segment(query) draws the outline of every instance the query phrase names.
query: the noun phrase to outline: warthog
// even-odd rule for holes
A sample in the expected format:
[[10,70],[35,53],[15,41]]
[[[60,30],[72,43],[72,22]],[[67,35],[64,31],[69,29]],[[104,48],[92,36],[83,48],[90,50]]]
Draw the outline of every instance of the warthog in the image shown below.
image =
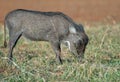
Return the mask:
[[[14,48],[17,42],[21,36],[23,36],[33,41],[46,41],[50,42],[54,51],[56,55],[57,61],[61,63],[62,63],[61,56],[60,58],[61,53],[61,49],[60,45],[63,41],[63,43],[67,43],[70,50],[74,55],[80,59],[84,56],[84,52],[87,44],[88,42],[88,37],[85,32],[83,26],[81,25],[76,24],[71,18],[64,14],[60,12],[44,12],[28,10],[20,9],[16,9],[18,10],[14,10],[7,14],[6,18],[5,16],[5,21],[4,23],[5,27],[7,27],[9,31],[9,58],[11,61],[13,56],[12,53]],[[5,34],[4,39],[4,45],[6,48],[6,28],[4,30]]]

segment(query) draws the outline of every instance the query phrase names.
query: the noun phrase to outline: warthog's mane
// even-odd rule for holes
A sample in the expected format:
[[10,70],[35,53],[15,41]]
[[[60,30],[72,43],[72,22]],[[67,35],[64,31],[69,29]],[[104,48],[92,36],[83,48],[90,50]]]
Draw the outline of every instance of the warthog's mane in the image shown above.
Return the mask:
[[68,16],[61,12],[50,12],[52,11],[48,12],[37,11],[31,10],[21,9],[17,9],[11,12],[16,12],[14,11],[19,12],[17,11],[22,12],[29,12],[35,14],[41,14],[47,16],[51,16],[49,17],[56,16],[57,15],[62,17],[69,22],[70,22],[71,25],[78,31],[82,31],[83,27],[78,25]]
[[58,11],[56,12],[47,11],[49,12],[36,11],[32,10],[21,9],[17,9],[17,10],[14,11],[19,11],[30,12],[36,14],[40,14],[48,16],[52,16],[59,15],[63,17],[67,20],[73,23],[74,23],[72,19],[68,16],[61,12]]
[[41,14],[47,16],[51,16],[51,17],[56,15],[64,17],[66,20],[73,24],[75,24],[75,22],[68,16],[63,13],[58,11],[56,12],[50,12],[52,11],[46,12],[39,11],[29,10],[22,9],[18,9],[14,11],[19,11],[30,12],[36,14]]

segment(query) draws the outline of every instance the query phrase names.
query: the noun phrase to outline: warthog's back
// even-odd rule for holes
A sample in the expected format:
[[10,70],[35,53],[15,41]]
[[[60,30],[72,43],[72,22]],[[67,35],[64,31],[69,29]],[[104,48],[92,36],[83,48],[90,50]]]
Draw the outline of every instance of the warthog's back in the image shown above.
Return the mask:
[[66,35],[67,35],[68,31],[68,27],[71,25],[72,19],[71,19],[67,16],[60,12],[46,12],[32,11],[28,10],[18,9],[19,10],[15,10],[11,12],[6,16],[6,21],[5,19],[6,24],[8,21],[10,25],[9,29],[10,31],[10,28],[14,29],[18,31],[22,31],[23,33],[23,35],[32,40],[47,40],[51,38],[49,37],[53,38],[55,38],[50,35],[57,35],[55,36],[59,38],[63,37],[62,38]]

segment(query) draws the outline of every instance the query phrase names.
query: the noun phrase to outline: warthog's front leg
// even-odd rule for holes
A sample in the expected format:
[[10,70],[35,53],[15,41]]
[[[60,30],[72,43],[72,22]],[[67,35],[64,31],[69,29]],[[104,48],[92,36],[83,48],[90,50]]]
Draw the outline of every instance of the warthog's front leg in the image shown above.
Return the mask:
[[56,55],[56,60],[57,58],[58,63],[62,64],[62,60],[60,56],[61,56],[61,51],[60,42],[53,42],[51,43],[54,51]]

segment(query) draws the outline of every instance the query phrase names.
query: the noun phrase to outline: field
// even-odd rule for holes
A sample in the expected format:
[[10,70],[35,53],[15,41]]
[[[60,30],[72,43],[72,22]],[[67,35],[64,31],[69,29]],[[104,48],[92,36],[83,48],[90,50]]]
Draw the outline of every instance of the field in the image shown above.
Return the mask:
[[107,22],[111,23],[118,22],[120,21],[120,0],[97,0],[99,1],[93,0],[70,0],[72,1],[66,0],[51,0],[53,1],[49,0],[7,0],[9,1],[4,0],[0,0],[0,22],[3,22],[4,20],[4,16],[5,18],[6,14],[12,10],[17,9],[26,9],[42,11],[58,11],[62,12],[66,14],[75,20],[75,21],[80,22]]
[[[58,64],[55,60],[55,55],[49,43],[45,42],[34,42],[27,40],[26,39],[22,37],[19,41],[17,45],[14,50],[14,60],[12,63],[12,67],[9,67],[7,63],[7,59],[8,49],[6,48],[0,48],[0,76],[1,82],[120,82],[120,24],[117,24],[113,25],[106,25],[86,26],[85,28],[86,32],[88,35],[90,39],[90,41],[87,47],[85,54],[85,58],[83,62],[79,63],[76,58],[74,58],[67,48],[63,45],[62,46],[62,55],[63,63],[62,65]],[[3,27],[1,24],[0,29],[1,27],[0,34],[0,46],[4,45],[3,44]]]

